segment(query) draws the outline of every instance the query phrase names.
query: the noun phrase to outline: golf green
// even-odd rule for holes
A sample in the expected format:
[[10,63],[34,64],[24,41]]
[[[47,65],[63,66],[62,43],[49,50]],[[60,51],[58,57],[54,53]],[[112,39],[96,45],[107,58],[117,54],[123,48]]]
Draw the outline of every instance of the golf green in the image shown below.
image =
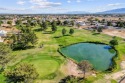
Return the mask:
[[58,57],[57,59],[52,57],[50,56],[37,54],[34,56],[32,56],[28,57],[21,62],[26,62],[34,65],[34,66],[39,74],[39,78],[43,78],[53,73],[57,72],[58,69],[60,64],[59,65],[58,59],[57,61]]
[[93,66],[95,70],[103,71],[108,69],[111,64],[112,64],[112,60],[113,56],[117,55],[116,54],[116,51],[109,46],[107,45],[102,44],[88,43],[80,43],[72,45],[65,47],[61,48],[60,51],[64,56],[71,58],[78,62],[80,62],[84,60],[88,60]]

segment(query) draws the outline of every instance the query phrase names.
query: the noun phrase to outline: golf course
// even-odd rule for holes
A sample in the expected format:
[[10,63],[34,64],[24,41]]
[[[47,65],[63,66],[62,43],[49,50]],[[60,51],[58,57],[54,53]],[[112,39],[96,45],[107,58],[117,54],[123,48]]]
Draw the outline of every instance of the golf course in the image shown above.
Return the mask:
[[[94,32],[82,29],[74,29],[74,34],[70,35],[69,32],[70,29],[74,27],[62,26],[57,26],[57,30],[55,33],[51,33],[51,28],[49,28],[45,31],[36,31],[37,28],[39,28],[39,26],[36,26],[31,30],[35,31],[36,36],[38,37],[38,41],[35,47],[24,50],[20,50],[12,51],[11,53],[13,56],[12,60],[7,64],[6,69],[12,69],[17,65],[21,63],[28,63],[33,64],[37,71],[39,75],[35,82],[36,83],[57,83],[63,78],[66,76],[63,72],[66,72],[61,69],[59,69],[63,67],[63,65],[67,63],[67,59],[70,59],[65,57],[58,52],[59,51],[57,50],[62,48],[62,53],[67,56],[74,59],[78,62],[84,60],[85,58],[81,58],[83,54],[84,55],[89,56],[87,57],[86,58],[88,61],[89,59],[91,64],[91,61],[95,69],[97,69],[97,74],[96,77],[90,76],[86,77],[88,81],[84,83],[91,83],[97,80],[104,79],[104,76],[106,72],[100,71],[98,73],[98,70],[104,70],[108,69],[108,68],[111,63],[111,61],[112,57],[116,55],[116,54],[115,50],[113,53],[108,50],[109,49],[104,49],[104,47],[109,45],[109,41],[112,40],[112,36],[109,36],[101,33],[97,34]],[[116,72],[120,70],[120,65],[119,65],[122,60],[124,60],[125,56],[125,43],[124,39],[117,37],[116,37],[118,41],[119,44],[115,46],[115,48],[118,52],[118,54],[116,58],[115,59],[116,64],[115,67],[111,73],[112,73]],[[84,44],[79,42],[90,42],[101,42],[106,44],[107,45],[96,44],[98,45],[93,44],[89,44],[88,46],[88,43]],[[4,73],[1,73],[0,76],[0,83],[5,83],[4,79],[5,81]],[[63,28],[65,28],[67,31],[65,36],[61,35],[63,34],[61,33]],[[70,45],[75,43],[79,43],[75,45]],[[98,63],[99,59],[102,63]],[[42,45],[42,47],[41,48],[38,46]],[[91,48],[91,52],[87,52],[90,50]],[[73,50],[74,51],[77,50],[74,54]],[[76,54],[78,57],[80,58],[76,58]],[[90,55],[93,55],[93,57],[90,57]],[[105,60],[107,60],[107,63],[105,63]],[[62,47],[67,47],[63,49]],[[110,81],[113,79],[109,79]],[[97,48],[99,49],[94,49]]]

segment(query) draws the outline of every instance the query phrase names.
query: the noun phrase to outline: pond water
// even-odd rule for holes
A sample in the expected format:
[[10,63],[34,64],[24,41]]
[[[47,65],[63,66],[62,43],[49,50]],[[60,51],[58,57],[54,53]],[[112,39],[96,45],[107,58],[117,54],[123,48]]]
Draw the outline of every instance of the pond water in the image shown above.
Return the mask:
[[111,64],[112,64],[112,60],[113,56],[117,55],[116,54],[116,51],[109,46],[107,45],[102,44],[86,43],[80,43],[72,45],[71,45],[60,49],[60,52],[65,56],[71,58],[76,61],[79,62],[83,61],[84,60],[88,60],[93,66],[95,70],[103,71],[108,69]]

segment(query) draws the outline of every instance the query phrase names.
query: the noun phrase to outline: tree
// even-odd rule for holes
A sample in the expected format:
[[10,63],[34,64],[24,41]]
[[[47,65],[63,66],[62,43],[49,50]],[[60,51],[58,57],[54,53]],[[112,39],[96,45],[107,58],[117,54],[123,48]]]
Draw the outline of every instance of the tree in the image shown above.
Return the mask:
[[101,22],[104,23],[106,22],[106,19],[102,19]]
[[28,38],[30,35],[29,41],[30,41],[32,45],[35,45],[37,43],[37,39],[38,39],[35,33],[33,32],[31,32],[28,37],[27,35]]
[[4,22],[0,20],[0,27],[1,25],[1,24]]
[[21,20],[17,20],[16,23],[16,25],[21,25],[22,24]]
[[52,28],[51,27],[52,31],[55,31],[53,32],[57,31],[56,22],[54,20],[51,24]]
[[7,21],[7,25],[8,24],[12,25],[12,21]]
[[74,21],[71,21],[70,23],[73,27],[74,25]]
[[100,21],[98,18],[95,18],[95,21],[101,22]]
[[102,32],[102,27],[98,27],[97,30],[99,33]]
[[4,76],[5,76],[7,81],[10,83],[33,83],[33,82],[38,76],[38,74],[36,70],[33,65],[25,63],[18,65],[12,70],[9,70],[5,71]]
[[57,25],[61,25],[62,24],[60,20],[59,19],[58,17],[57,19],[57,23],[56,21]]
[[46,21],[42,21],[41,27],[43,31],[44,29],[44,32],[47,28],[47,22]]
[[64,28],[63,27],[62,31],[63,37],[66,33],[66,29]]
[[118,21],[116,26],[119,27],[124,27],[125,26],[123,22],[119,21],[119,23]]
[[88,21],[92,22],[93,21],[93,17],[91,17],[87,19]]
[[29,27],[24,27],[26,28],[22,27],[20,30],[22,31],[16,35],[12,35],[11,37],[12,43],[11,44],[11,48],[14,50],[20,49],[24,49],[32,45],[34,46],[37,42],[37,38],[36,34],[32,31],[31,30]]
[[69,22],[66,20],[62,23],[65,25],[68,25]]
[[36,22],[31,22],[30,25],[32,26],[36,26]]
[[80,80],[81,79],[72,75],[70,76],[68,76],[62,79],[61,79],[59,83],[81,83]]
[[78,23],[76,25],[79,29],[81,25]]
[[107,24],[107,26],[112,26],[112,22],[108,21]]
[[108,43],[113,46],[118,45],[118,42],[116,38],[113,39]]
[[10,56],[9,56],[11,51],[10,47],[7,45],[3,43],[0,43],[0,64],[3,68],[5,65],[5,64],[9,62],[9,60]]
[[72,34],[74,33],[74,29],[70,29],[69,34],[73,35]]
[[87,19],[91,24],[92,26],[93,21],[93,17],[91,17]]
[[92,69],[92,65],[86,60],[83,61],[79,63],[78,64],[78,68],[83,72],[84,76],[85,79],[85,76],[86,72]]

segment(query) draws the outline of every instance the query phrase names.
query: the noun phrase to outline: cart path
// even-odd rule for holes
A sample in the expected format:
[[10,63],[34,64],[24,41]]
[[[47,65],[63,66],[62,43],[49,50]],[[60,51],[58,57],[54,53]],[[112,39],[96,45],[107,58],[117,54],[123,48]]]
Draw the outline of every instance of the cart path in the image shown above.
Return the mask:
[[113,79],[118,81],[119,82],[124,76],[125,78],[125,61],[123,61],[122,60],[121,65],[122,70],[118,72],[111,74],[107,74],[105,75],[105,79]]

